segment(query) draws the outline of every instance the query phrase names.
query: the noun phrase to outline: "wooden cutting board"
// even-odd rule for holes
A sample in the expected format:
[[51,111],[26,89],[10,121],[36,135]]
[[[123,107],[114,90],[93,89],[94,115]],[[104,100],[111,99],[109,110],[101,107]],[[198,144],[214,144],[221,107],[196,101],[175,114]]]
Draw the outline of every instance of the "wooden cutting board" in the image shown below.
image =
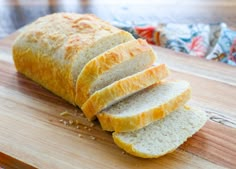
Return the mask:
[[126,153],[115,145],[111,137],[111,133],[103,131],[97,122],[88,122],[78,108],[71,105],[22,75],[16,72],[13,63],[11,53],[11,45],[17,33],[16,33],[1,41],[0,42],[0,152],[0,167],[9,168],[44,168],[63,169],[67,168],[71,169],[76,168],[120,168],[137,168],[181,169],[198,168],[210,169],[221,168],[236,168],[236,106],[235,102],[236,98],[236,77],[235,79],[236,68],[223,64],[192,58],[183,54],[173,52],[165,49],[154,47],[161,63],[166,63],[172,71],[170,79],[185,79],[191,83],[193,91],[193,97],[189,104],[200,107],[208,113],[209,119],[205,126],[197,133],[174,152],[157,159],[143,159],[135,157]]

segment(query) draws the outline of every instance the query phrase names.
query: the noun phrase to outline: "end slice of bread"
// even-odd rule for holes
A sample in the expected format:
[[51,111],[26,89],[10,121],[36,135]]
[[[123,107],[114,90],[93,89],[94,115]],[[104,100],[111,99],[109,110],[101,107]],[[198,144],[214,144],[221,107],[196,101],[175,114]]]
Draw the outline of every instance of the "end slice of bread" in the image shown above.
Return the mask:
[[191,95],[191,91],[190,84],[185,81],[177,81],[173,82],[162,82],[158,84],[153,85],[125,99],[109,108],[104,110],[96,115],[97,116],[103,129],[108,131],[125,132],[139,129],[146,126],[151,123],[159,119],[163,118],[171,112],[182,106],[189,100]]
[[154,66],[141,72],[135,74],[124,78],[115,82],[108,86],[96,92],[83,104],[82,109],[82,110],[86,116],[89,120],[93,120],[96,116],[97,113],[106,108],[131,95],[158,82],[168,76],[168,68],[163,63],[162,65]]
[[158,120],[147,126],[141,129],[135,131],[129,132],[120,133],[114,132],[113,135],[114,142],[121,148],[132,155],[144,158],[156,158],[160,156],[164,155],[175,150],[176,149],[203,126],[207,120],[206,114],[202,111],[197,109],[182,107],[172,113],[163,119]]
[[156,58],[154,53],[152,49],[145,40],[139,39],[137,40],[135,39],[119,45],[101,54],[88,62],[83,69],[78,77],[76,85],[76,103],[80,108],[84,104],[87,99],[96,91],[101,89],[107,86],[116,81],[141,71],[149,67],[154,63]]

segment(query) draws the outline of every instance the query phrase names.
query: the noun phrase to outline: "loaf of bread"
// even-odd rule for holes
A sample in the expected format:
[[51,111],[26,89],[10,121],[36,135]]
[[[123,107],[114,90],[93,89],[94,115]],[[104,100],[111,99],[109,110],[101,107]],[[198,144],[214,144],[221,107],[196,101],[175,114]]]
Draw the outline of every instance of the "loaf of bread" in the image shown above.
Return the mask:
[[57,13],[40,18],[25,28],[21,35],[16,40],[13,46],[13,54],[15,65],[18,71],[35,81],[62,98],[75,105],[75,87],[77,78],[83,68],[88,61],[100,54],[117,45],[128,41],[134,39],[129,33],[112,26],[108,23],[103,21],[95,16],[90,14],[83,15],[70,13]]
[[154,84],[160,81],[168,76],[168,71],[167,67],[163,64],[161,65],[152,67],[136,74],[129,76],[115,82],[108,86],[101,89],[96,92],[83,104],[82,109],[82,110],[86,116],[89,120],[93,120],[95,118],[96,114],[100,112],[102,110],[120,101],[133,94]]
[[178,81],[174,82],[163,82],[155,84],[127,98],[123,100],[109,108],[104,110],[97,114],[100,123],[103,129],[108,131],[125,132],[139,129],[146,126],[151,123],[159,119],[163,118],[170,113],[175,110],[179,107],[184,105],[190,98],[191,94],[191,89],[189,83],[185,81]]
[[206,123],[207,119],[205,112],[195,108],[182,107],[175,111],[171,113],[166,117],[160,120],[158,120],[151,124],[141,129],[135,131],[129,132],[120,133],[114,132],[113,134],[113,138],[116,144],[127,152],[133,155],[144,158],[156,158],[171,152],[177,148],[202,127]]
[[77,80],[76,87],[76,103],[80,108],[88,98],[95,92],[116,81],[133,74],[143,70],[151,66],[155,62],[156,58],[154,53],[151,47],[147,43],[147,42],[141,39],[136,40],[132,40],[125,43],[119,45],[109,50],[89,61],[85,66],[81,72]]
[[18,71],[69,102],[80,107],[84,112],[90,121],[97,117],[103,129],[109,131],[113,131],[113,138],[116,144],[129,153],[139,157],[148,158],[158,157],[174,150],[188,138],[200,129],[206,121],[205,113],[199,110],[183,107],[186,102],[190,99],[191,93],[191,88],[189,83],[185,81],[181,81],[167,82],[163,80],[168,74],[168,68],[164,65],[152,66],[156,57],[152,49],[145,41],[140,39],[136,40],[131,34],[115,27],[91,14],[57,13],[40,18],[25,28],[23,32],[17,38],[13,46],[13,57],[16,68]]

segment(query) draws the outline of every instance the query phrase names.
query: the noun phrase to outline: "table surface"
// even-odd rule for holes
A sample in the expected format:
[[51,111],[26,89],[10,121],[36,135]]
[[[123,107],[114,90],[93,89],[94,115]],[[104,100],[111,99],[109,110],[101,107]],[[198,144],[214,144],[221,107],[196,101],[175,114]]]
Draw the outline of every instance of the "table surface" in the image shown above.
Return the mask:
[[[154,168],[158,166],[160,168],[210,168],[234,168],[236,165],[236,107],[235,103],[236,97],[236,89],[235,68],[225,64],[196,58],[180,53],[157,47],[153,47],[157,54],[160,63],[166,63],[171,70],[171,74],[170,79],[183,79],[189,81],[192,87],[193,93],[192,99],[188,104],[199,107],[207,112],[209,119],[206,125],[196,134],[174,152],[161,158],[150,160],[145,160],[123,153],[113,142],[110,134],[101,130],[99,124],[95,123],[95,127],[88,131],[89,125],[84,117],[81,118],[81,113],[79,109],[69,104],[15,71],[11,53],[11,46],[19,31],[0,41],[0,100],[1,104],[0,111],[0,166],[8,168],[90,168],[95,166],[103,168],[133,168],[134,163],[136,168]],[[72,118],[80,119],[80,129],[70,126],[63,125],[60,121],[63,117],[59,114],[65,110],[74,113],[80,113]],[[96,141],[91,140],[91,135],[96,137]],[[78,137],[80,133],[84,138]]]
[[167,23],[213,23],[224,22],[231,27],[236,28],[236,0],[163,0],[137,0],[133,1],[123,0],[116,1],[104,0],[42,0],[38,1],[26,0],[0,0],[0,38],[6,37],[6,36],[39,17],[50,13],[66,11],[66,12],[89,13],[93,13],[105,20],[112,21],[115,19],[125,22],[130,21],[136,23],[144,22]]
[[[164,168],[234,168],[236,164],[235,158],[236,154],[236,88],[235,67],[220,63],[196,58],[180,53],[157,47],[153,47],[157,54],[159,63],[166,63],[171,70],[170,79],[184,79],[191,83],[193,94],[190,105],[197,106],[206,111],[209,117],[207,124],[175,152],[161,158],[152,160],[143,160],[123,153],[113,142],[109,133],[103,132],[98,124],[89,132],[85,126],[89,125],[84,118],[80,118],[82,127],[78,129],[72,126],[66,126],[60,123],[61,118],[60,113],[65,110],[80,113],[79,109],[74,107],[61,99],[55,96],[32,81],[17,73],[14,67],[11,52],[12,43],[19,32],[12,33],[20,27],[45,14],[60,11],[67,11],[85,13],[94,13],[109,21],[118,16],[120,20],[126,20],[126,13],[132,14],[127,18],[136,22],[143,20],[148,21],[188,23],[193,22],[225,22],[233,27],[236,22],[235,1],[228,0],[224,1],[213,0],[199,1],[180,1],[176,0],[160,1],[152,1],[148,4],[143,1],[138,1],[126,3],[125,1],[115,2],[94,0],[72,1],[66,5],[63,0],[57,1],[52,0],[36,2],[11,0],[12,1],[0,1],[0,35],[2,39],[0,43],[0,100],[1,104],[0,111],[0,167],[9,168],[77,168],[81,167],[88,168],[95,165],[101,168],[133,168],[134,163],[136,168],[153,168],[157,167]],[[91,134],[97,137],[96,141],[90,139]],[[77,134],[82,134],[84,138],[79,138]],[[94,160],[89,160],[92,155]]]

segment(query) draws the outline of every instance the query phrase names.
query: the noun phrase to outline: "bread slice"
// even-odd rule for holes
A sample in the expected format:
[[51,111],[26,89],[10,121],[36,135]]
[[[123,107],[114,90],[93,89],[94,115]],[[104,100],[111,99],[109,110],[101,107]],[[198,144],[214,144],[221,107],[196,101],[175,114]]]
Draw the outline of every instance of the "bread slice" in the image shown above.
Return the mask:
[[101,89],[110,84],[125,77],[133,74],[143,70],[152,65],[155,61],[155,55],[152,49],[145,40],[139,39],[137,40],[132,40],[125,43],[119,45],[107,51],[93,59],[88,62],[83,69],[77,80],[76,89],[76,103],[80,108],[84,104],[87,99],[96,91]]
[[206,123],[207,119],[205,112],[197,109],[183,107],[173,112],[163,119],[158,120],[147,126],[141,129],[135,131],[129,132],[120,133],[114,132],[113,135],[114,142],[121,148],[132,155],[144,158],[156,158],[160,156],[164,155],[175,150],[190,137],[200,129]]
[[77,78],[86,63],[96,56],[117,45],[128,41],[134,39],[132,35],[115,27],[91,14],[84,14],[84,15],[72,13],[56,13],[40,18],[25,28],[21,35],[18,37],[13,46],[13,54],[15,65],[18,71],[35,81],[59,96],[73,104],[75,104],[75,87]]
[[82,110],[86,116],[89,120],[93,120],[98,112],[108,107],[129,96],[141,90],[158,82],[168,76],[169,72],[167,66],[163,64],[161,65],[152,67],[143,71],[127,77],[117,81],[106,87],[96,92],[83,104],[82,109]]
[[97,116],[103,129],[108,131],[125,132],[139,129],[146,126],[156,120],[163,118],[171,112],[175,110],[179,107],[185,104],[190,98],[191,93],[191,89],[189,83],[185,81],[178,81],[174,82],[162,82],[158,84],[153,85],[127,98],[107,109],[102,111],[102,112],[97,114]]

